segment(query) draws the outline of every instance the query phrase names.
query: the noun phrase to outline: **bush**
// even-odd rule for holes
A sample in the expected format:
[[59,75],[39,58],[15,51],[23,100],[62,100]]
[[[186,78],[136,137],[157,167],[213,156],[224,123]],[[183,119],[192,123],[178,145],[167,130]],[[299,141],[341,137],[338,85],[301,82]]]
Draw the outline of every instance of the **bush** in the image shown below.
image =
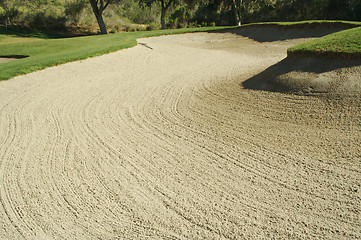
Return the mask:
[[4,2],[3,6],[4,7],[0,6],[0,21],[6,24],[10,24],[18,17],[20,13],[19,9],[15,6],[10,6],[12,7],[7,6]]
[[123,0],[118,3],[112,6],[118,17],[122,18],[126,18],[130,20],[132,22],[138,24],[148,24],[150,23],[158,20],[159,16],[160,7],[157,5],[155,5],[150,8],[146,7],[144,8],[139,5],[138,1],[134,0]]
[[86,7],[88,3],[83,0],[77,0],[74,2],[66,2],[64,7],[65,9],[65,11],[64,12],[67,18],[70,22],[70,25],[78,25],[80,20],[81,15],[83,11]]
[[160,29],[160,24],[153,22],[149,24],[146,28],[147,31],[150,31]]
[[137,25],[136,28],[137,31],[145,31],[146,29],[146,27],[141,25]]
[[52,9],[45,11],[41,9],[37,11],[28,15],[28,23],[29,27],[39,30],[65,30],[66,28],[66,17]]
[[133,32],[137,31],[137,28],[133,25],[126,25],[124,28],[125,31],[128,32]]

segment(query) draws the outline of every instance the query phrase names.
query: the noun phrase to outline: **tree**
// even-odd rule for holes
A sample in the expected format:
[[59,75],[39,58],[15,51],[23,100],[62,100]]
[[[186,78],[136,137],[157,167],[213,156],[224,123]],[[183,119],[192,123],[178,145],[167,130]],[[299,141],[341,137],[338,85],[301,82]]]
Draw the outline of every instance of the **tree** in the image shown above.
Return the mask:
[[243,3],[243,0],[232,0],[232,2],[233,6],[232,6],[234,11],[236,23],[236,25],[241,26],[242,22],[241,15],[241,7]]
[[90,3],[94,14],[97,20],[101,33],[102,34],[107,34],[106,26],[105,25],[102,14],[103,12],[110,3],[113,0],[89,0]]
[[176,0],[139,0],[140,5],[144,6],[148,6],[149,7],[154,3],[159,2],[161,6],[161,28],[164,29],[166,28],[165,20],[165,16],[171,5],[175,3]]
[[235,21],[236,25],[241,26],[241,25],[243,21],[242,10],[245,12],[249,12],[250,9],[249,8],[253,6],[253,8],[256,4],[260,5],[259,7],[266,5],[268,1],[266,0],[261,1],[259,0],[232,0],[232,8],[234,12],[235,17]]
[[19,14],[19,9],[16,3],[14,2],[10,2],[6,0],[0,0],[0,19],[1,23],[3,20],[7,28],[7,25],[11,25],[12,24],[12,20],[18,16]]
[[87,4],[85,0],[77,0],[75,1],[70,1],[65,3],[64,6],[65,10],[64,12],[68,19],[71,23],[73,25],[78,25],[82,13],[85,8],[86,8]]

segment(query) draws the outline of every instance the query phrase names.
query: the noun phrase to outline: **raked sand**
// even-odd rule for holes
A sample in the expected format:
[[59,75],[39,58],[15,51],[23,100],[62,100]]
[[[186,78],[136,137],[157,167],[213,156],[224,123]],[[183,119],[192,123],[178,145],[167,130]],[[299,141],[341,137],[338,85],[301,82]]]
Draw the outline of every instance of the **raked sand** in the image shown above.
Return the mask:
[[297,95],[245,89],[242,83],[284,59],[288,47],[307,40],[298,35],[270,41],[258,41],[233,33],[197,33],[138,39],[139,46],[103,56],[66,64],[12,79],[0,83],[0,239],[361,239],[361,105],[359,96],[329,97]]

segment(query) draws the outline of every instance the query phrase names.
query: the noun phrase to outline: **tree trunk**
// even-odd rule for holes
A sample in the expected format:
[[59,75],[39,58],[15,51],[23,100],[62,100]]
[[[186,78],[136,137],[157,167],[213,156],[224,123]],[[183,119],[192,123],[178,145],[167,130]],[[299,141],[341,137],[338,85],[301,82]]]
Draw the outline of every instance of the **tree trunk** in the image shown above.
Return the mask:
[[[241,26],[242,23],[241,18],[241,2],[243,1],[239,0],[233,0],[233,6],[235,17],[235,21],[237,26]],[[239,1],[238,5],[237,2],[237,1]]]
[[[102,14],[105,9],[109,4],[111,1],[112,0],[107,0],[107,1],[104,5],[104,1],[103,0],[99,0],[101,1],[99,3],[98,0],[89,0],[90,3],[94,14],[97,20],[100,30],[101,34],[107,34],[106,26],[103,19]],[[101,5],[98,5],[99,4]]]
[[107,31],[106,26],[103,19],[102,14],[98,14],[97,16],[96,14],[96,18],[100,29],[101,34],[107,34]]
[[166,10],[162,5],[161,16],[161,29],[164,29],[162,30],[166,29],[165,18]]
[[162,29],[166,29],[165,18],[166,13],[169,8],[173,2],[173,0],[160,0],[162,9],[161,10],[161,21]]

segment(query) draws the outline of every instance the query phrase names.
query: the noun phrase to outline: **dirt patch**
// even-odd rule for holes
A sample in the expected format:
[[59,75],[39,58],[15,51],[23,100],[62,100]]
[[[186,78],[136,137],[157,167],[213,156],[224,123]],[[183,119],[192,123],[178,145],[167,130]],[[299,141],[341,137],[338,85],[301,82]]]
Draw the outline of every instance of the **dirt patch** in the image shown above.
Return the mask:
[[242,82],[276,65],[286,57],[286,48],[307,39],[291,38],[287,40],[259,42],[237,34],[198,33],[139,39],[143,45],[103,56],[66,64],[12,79],[0,83],[0,239],[360,239],[361,145],[360,97],[324,98],[245,89],[240,86]]

